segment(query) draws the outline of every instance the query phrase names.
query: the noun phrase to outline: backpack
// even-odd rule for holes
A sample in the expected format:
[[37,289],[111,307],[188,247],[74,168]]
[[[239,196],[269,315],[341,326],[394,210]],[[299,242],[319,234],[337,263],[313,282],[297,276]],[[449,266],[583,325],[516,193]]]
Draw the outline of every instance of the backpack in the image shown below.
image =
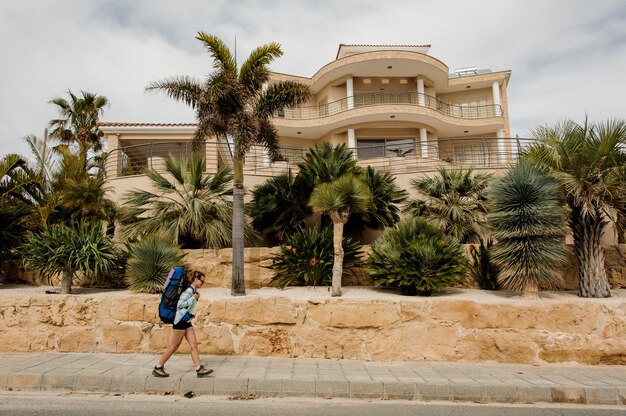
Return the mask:
[[165,323],[172,324],[175,318],[177,309],[177,305],[180,295],[189,287],[185,269],[184,267],[176,267],[171,269],[165,284],[164,289],[159,306],[159,316],[162,322]]

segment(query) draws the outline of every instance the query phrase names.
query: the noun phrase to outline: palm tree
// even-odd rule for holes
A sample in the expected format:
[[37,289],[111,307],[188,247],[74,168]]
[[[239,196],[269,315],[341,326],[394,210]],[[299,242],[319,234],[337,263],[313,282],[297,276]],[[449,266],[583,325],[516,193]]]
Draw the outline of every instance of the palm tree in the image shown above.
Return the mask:
[[244,208],[243,167],[246,153],[253,145],[263,145],[272,161],[282,159],[278,147],[278,139],[277,132],[271,121],[273,114],[280,109],[297,105],[305,101],[310,95],[308,87],[300,83],[289,81],[281,81],[267,86],[270,79],[269,64],[283,53],[279,43],[270,43],[256,48],[239,68],[235,58],[223,41],[216,37],[199,31],[197,38],[204,44],[213,60],[214,71],[209,75],[204,83],[187,76],[173,77],[151,83],[147,87],[148,91],[155,90],[162,91],[172,98],[192,106],[196,112],[198,124],[194,140],[196,150],[208,136],[215,136],[222,141],[232,141],[234,145],[233,160],[234,177],[232,234],[233,260],[232,295],[245,295],[243,260],[244,236]]
[[103,235],[100,224],[89,225],[83,222],[66,225],[45,226],[41,233],[29,232],[26,237],[26,242],[19,248],[24,264],[32,269],[40,271],[44,277],[51,278],[61,274],[61,294],[69,294],[71,290],[72,280],[79,273],[86,275],[102,275],[108,273],[114,266],[117,259],[117,250],[112,240]]
[[41,197],[42,189],[42,178],[33,171],[22,157],[16,154],[9,154],[0,159],[0,202],[19,201],[33,206],[37,200]]
[[522,153],[522,158],[546,171],[560,182],[569,211],[569,225],[572,231],[579,270],[579,294],[583,297],[610,297],[611,293],[604,263],[604,254],[601,244],[601,239],[609,220],[614,217],[615,212],[626,212],[626,186],[622,171],[626,161],[626,122],[622,120],[610,120],[600,123],[590,123],[586,120],[582,125],[568,120],[552,126],[540,126],[531,133],[536,142]]
[[252,219],[252,226],[271,240],[276,240],[281,243],[291,234],[304,224],[304,220],[312,213],[307,204],[310,193],[296,185],[296,177],[290,172],[269,178],[266,182],[256,187],[252,192],[252,200],[247,206],[247,210]]
[[[233,193],[229,186],[233,178],[231,168],[227,166],[221,168],[213,175],[205,175],[205,159],[199,154],[192,154],[189,159],[169,158],[165,164],[167,176],[162,175],[154,169],[147,169],[145,173],[152,183],[150,187],[156,191],[134,190],[126,193],[123,200],[122,221],[128,225],[125,229],[125,234],[132,239],[148,234],[159,234],[173,243],[178,244],[185,248],[221,248],[231,244],[231,233],[232,203],[226,199]],[[249,228],[246,234],[249,239],[253,236]]]
[[565,226],[565,215],[564,208],[559,200],[559,184],[552,178],[542,173],[530,165],[520,162],[494,183],[489,191],[490,201],[492,205],[488,218],[492,235],[496,240],[492,255],[492,260],[499,270],[498,281],[501,286],[507,289],[521,292],[528,297],[538,297],[539,287],[557,288],[562,280],[558,270],[566,261],[566,253],[564,248]]
[[54,157],[53,148],[50,147],[50,142],[48,133],[48,129],[45,129],[43,139],[35,135],[29,135],[24,138],[24,140],[30,148],[32,156],[32,165],[35,171],[45,182],[48,185],[57,166],[57,161]]
[[81,91],[82,97],[78,97],[68,89],[69,101],[61,97],[55,98],[49,102],[56,106],[59,112],[60,118],[51,120],[49,125],[52,130],[49,137],[59,140],[62,145],[71,145],[77,143],[79,146],[79,154],[82,165],[87,169],[87,155],[90,149],[96,152],[102,150],[102,144],[101,139],[103,134],[97,125],[99,117],[109,103],[106,97],[83,91]]
[[444,167],[439,167],[437,175],[413,180],[412,185],[418,195],[418,199],[410,201],[406,210],[414,216],[422,216],[430,223],[443,231],[447,234],[455,237],[463,243],[476,243],[480,241],[481,230],[487,210],[486,201],[483,194],[491,179],[491,175],[483,174],[475,174],[472,169],[459,169],[449,170]]
[[333,224],[334,259],[332,273],[332,296],[341,296],[341,281],[344,252],[342,246],[344,226],[353,212],[362,212],[366,211],[371,201],[371,194],[367,185],[358,177],[351,173],[346,173],[333,181],[319,184],[312,193],[309,204],[314,212],[329,214]]
[[395,177],[388,172],[380,172],[369,166],[364,170],[363,179],[368,186],[372,195],[371,203],[366,211],[352,216],[355,222],[361,227],[366,226],[372,229],[381,230],[393,226],[400,221],[400,205],[405,202],[408,196],[407,191],[399,188],[395,182]]

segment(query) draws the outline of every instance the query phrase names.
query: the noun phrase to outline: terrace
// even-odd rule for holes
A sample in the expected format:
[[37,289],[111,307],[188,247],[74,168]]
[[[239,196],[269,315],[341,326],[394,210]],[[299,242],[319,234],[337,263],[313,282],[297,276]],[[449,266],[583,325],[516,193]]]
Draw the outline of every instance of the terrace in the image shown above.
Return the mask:
[[[414,140],[390,140],[383,143],[359,141],[357,148],[352,149],[359,165],[363,167],[370,166],[378,170],[395,174],[417,173],[434,171],[440,166],[482,169],[501,169],[509,166],[516,160],[520,150],[530,143],[530,139],[512,138],[446,138],[425,143]],[[106,174],[109,179],[143,174],[145,168],[152,168],[161,172],[165,171],[165,161],[169,156],[184,157],[190,156],[192,149],[191,141],[168,141],[122,146],[109,152],[105,161]],[[296,172],[308,148],[300,147],[281,147],[281,152],[285,159],[283,161],[271,162],[267,154],[261,146],[253,146],[246,156],[244,171],[245,175],[262,176],[275,176],[289,171]],[[205,155],[207,172],[214,172],[220,166],[232,164],[232,145],[224,142],[206,142],[200,151]]]
[[299,107],[288,109],[283,109],[276,112],[275,117],[293,120],[304,120],[324,118],[347,111],[359,108],[392,105],[401,105],[425,107],[447,116],[463,119],[479,119],[503,116],[501,105],[457,105],[447,103],[433,96],[407,91],[387,91],[385,92],[357,93],[352,96],[328,103],[305,107]]

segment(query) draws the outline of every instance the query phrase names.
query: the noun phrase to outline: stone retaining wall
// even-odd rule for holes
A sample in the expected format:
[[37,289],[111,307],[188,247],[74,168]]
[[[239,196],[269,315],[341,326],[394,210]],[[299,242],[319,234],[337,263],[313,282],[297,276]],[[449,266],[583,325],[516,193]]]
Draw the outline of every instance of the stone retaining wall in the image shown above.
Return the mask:
[[[518,363],[530,364],[555,363],[572,361],[589,364],[626,364],[626,291],[620,291],[617,297],[599,300],[587,299],[551,292],[548,299],[529,300],[470,290],[432,298],[409,298],[364,288],[352,288],[344,298],[330,298],[326,291],[318,289],[308,298],[275,289],[262,289],[241,297],[229,297],[223,289],[203,289],[194,324],[202,353],[294,357],[350,358],[368,360],[419,360]],[[132,294],[126,291],[73,295],[12,296],[4,288],[0,300],[0,351],[27,351],[132,352],[161,353],[169,343],[171,327],[160,323],[156,314],[158,295]],[[181,352],[187,352],[185,342]]]

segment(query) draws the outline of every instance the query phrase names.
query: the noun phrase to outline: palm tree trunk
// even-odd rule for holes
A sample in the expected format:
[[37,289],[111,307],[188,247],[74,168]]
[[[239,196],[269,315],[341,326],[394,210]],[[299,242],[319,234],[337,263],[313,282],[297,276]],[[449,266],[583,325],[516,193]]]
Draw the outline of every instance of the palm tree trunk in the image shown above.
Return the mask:
[[334,258],[332,272],[332,285],[331,296],[336,297],[342,296],[342,291],[341,286],[342,282],[343,266],[344,253],[342,244],[344,224],[341,217],[338,213],[331,212],[330,215],[333,222],[333,234],[334,254]]
[[233,203],[232,236],[232,275],[231,296],[245,296],[244,264],[244,191],[243,182],[244,178],[243,171],[243,160],[236,157],[233,158],[234,178]]
[[70,294],[71,292],[71,287],[73,275],[71,271],[64,269],[62,273],[61,287],[60,292],[62,294]]
[[605,268],[604,252],[601,245],[601,241],[604,229],[605,222],[602,218],[602,214],[598,211],[582,216],[579,209],[572,209],[571,219],[571,223],[578,265],[579,275],[579,295],[582,297],[603,298],[611,296],[609,283]]

